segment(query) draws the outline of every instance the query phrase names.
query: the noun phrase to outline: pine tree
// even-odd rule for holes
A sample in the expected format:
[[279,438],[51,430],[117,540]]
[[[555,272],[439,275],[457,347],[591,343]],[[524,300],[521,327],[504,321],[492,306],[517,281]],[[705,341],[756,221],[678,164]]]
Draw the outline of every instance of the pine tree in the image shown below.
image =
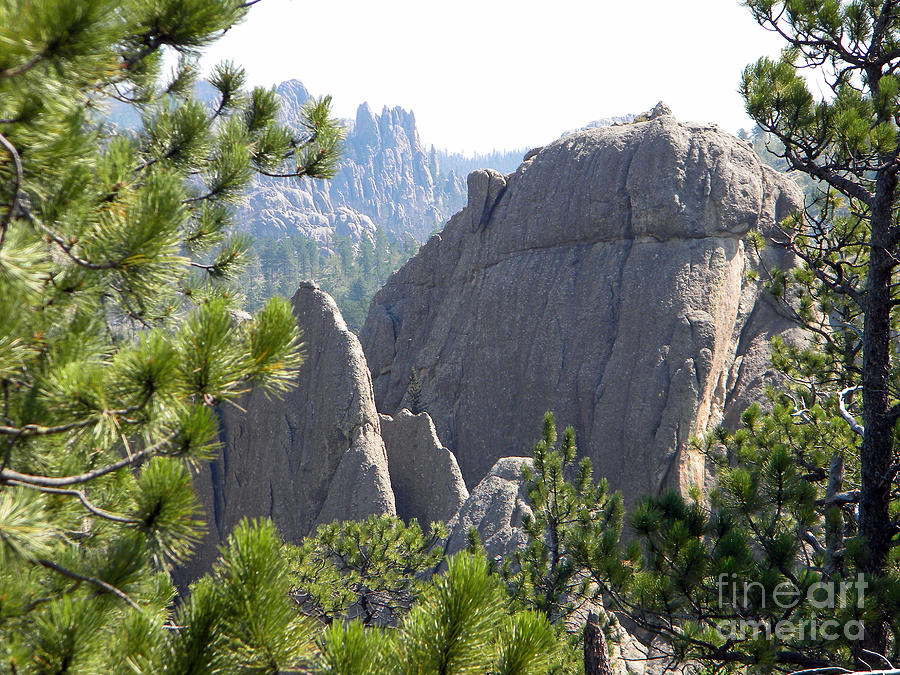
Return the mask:
[[[286,611],[287,574],[273,553],[279,542],[270,524],[244,525],[234,533],[211,580],[200,581],[175,615],[167,569],[186,559],[204,526],[191,486],[189,467],[210,457],[216,446],[217,424],[213,408],[254,386],[276,393],[287,387],[301,359],[300,337],[286,300],[272,299],[250,319],[240,320],[240,298],[228,283],[245,261],[247,238],[231,233],[231,207],[254,175],[328,177],[333,173],[342,131],[330,117],[327,98],[308,105],[304,129],[281,128],[274,92],[259,88],[244,92],[244,71],[225,62],[209,78],[217,96],[210,106],[192,98],[198,51],[243,18],[252,2],[237,0],[77,0],[5,0],[0,7],[0,445],[0,672],[211,672],[217,669],[274,672],[300,662],[311,646],[306,626]],[[127,106],[141,121],[134,130],[118,130],[105,116],[111,101]],[[166,53],[179,58],[172,74],[162,73]]]
[[[769,269],[766,284],[786,312],[809,331],[810,342],[804,347],[775,342],[772,364],[786,376],[784,387],[771,393],[771,412],[750,408],[733,434],[720,429],[698,445],[717,465],[717,487],[706,502],[698,493],[686,499],[672,494],[646,499],[631,517],[643,550],[632,561],[626,583],[614,591],[620,607],[645,628],[665,638],[677,660],[708,663],[722,670],[833,672],[897,662],[900,651],[900,575],[897,564],[900,458],[900,394],[895,332],[898,323],[900,246],[898,175],[900,171],[900,3],[896,0],[747,0],[756,22],[784,37],[786,48],[779,59],[762,58],[744,71],[741,87],[748,111],[761,130],[777,141],[770,146],[789,168],[816,180],[819,195],[781,225],[773,244],[792,252],[799,264],[794,270]],[[829,85],[829,96],[816,100],[804,73],[810,68]],[[586,567],[610,567],[608,557],[585,554]],[[747,244],[759,253],[764,238],[752,232]]]
[[[774,135],[783,145],[782,155],[790,167],[820,180],[825,188],[821,198],[785,226],[785,244],[805,262],[795,275],[776,278],[777,289],[786,297],[797,287],[799,320],[819,331],[824,352],[833,360],[824,370],[840,369],[838,376],[821,378],[844,406],[855,391],[863,424],[851,420],[851,427],[859,432],[860,485],[854,535],[867,552],[857,563],[875,580],[886,576],[896,523],[890,512],[892,485],[895,474],[894,428],[900,416],[896,368],[892,363],[891,329],[896,320],[896,273],[900,248],[900,226],[896,213],[900,167],[897,121],[900,111],[900,80],[895,73],[900,63],[900,2],[773,2],[766,0],[747,3],[759,24],[780,31],[789,47],[778,61],[763,58],[745,70],[742,87],[748,111],[762,129]],[[835,93],[834,99],[816,101],[798,69],[818,66]],[[877,620],[868,625],[867,645],[877,651],[886,648],[886,626]]]
[[540,612],[551,622],[562,622],[586,601],[597,599],[597,590],[591,588],[590,579],[579,565],[575,553],[587,539],[594,546],[608,551],[616,549],[622,529],[624,509],[620,493],[610,494],[606,480],[594,485],[590,459],[582,458],[578,464],[574,483],[566,477],[575,469],[576,450],[574,428],[566,427],[562,440],[558,443],[554,414],[547,412],[543,422],[542,438],[531,450],[533,465],[522,469],[531,513],[524,516],[522,525],[528,537],[525,549],[516,552],[504,563],[503,573],[518,600],[525,606]]
[[349,675],[368,673],[375,675],[483,675],[541,675],[570,672],[554,630],[545,617],[535,612],[513,610],[500,578],[489,572],[489,565],[483,556],[461,553],[450,558],[446,572],[433,578],[424,588],[422,595],[395,629],[388,631],[365,627],[358,621],[348,623],[334,622],[320,638],[321,654],[315,672]]
[[408,378],[408,386],[404,398],[404,402],[405,406],[412,414],[416,415],[425,412],[425,407],[422,401],[421,382],[420,378],[415,368],[411,368]]
[[298,546],[287,546],[285,554],[291,562],[294,579],[294,592],[302,611],[329,623],[337,619],[357,618],[366,626],[395,622],[405,615],[421,592],[425,581],[445,558],[441,544],[446,537],[446,531],[442,524],[433,523],[426,537],[415,520],[407,524],[393,516],[371,516],[363,521],[325,524],[319,527],[314,535],[308,537]]
[[450,559],[446,574],[435,578],[420,600],[405,619],[396,635],[394,648],[398,667],[395,672],[404,674],[433,673],[437,675],[495,673],[504,675],[549,673],[559,666],[559,648],[554,631],[544,616],[530,611],[510,611],[508,598],[499,577],[490,573],[486,558],[463,552]]

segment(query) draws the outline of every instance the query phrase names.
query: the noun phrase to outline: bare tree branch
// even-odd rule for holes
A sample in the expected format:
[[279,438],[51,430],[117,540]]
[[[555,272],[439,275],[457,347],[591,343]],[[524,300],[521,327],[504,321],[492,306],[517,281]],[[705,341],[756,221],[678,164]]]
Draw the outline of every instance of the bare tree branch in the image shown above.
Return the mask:
[[845,396],[853,392],[862,388],[861,384],[845,388],[839,393],[838,398],[839,410],[842,417],[848,424],[853,432],[861,436],[865,436],[865,429],[852,415],[846,408],[845,400]]

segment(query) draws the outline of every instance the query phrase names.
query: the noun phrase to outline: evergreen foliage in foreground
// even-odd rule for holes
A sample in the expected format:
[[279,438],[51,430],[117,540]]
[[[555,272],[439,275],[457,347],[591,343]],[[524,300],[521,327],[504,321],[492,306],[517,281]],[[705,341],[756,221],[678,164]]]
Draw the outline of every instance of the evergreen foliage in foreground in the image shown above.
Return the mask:
[[530,610],[515,611],[501,579],[490,571],[484,555],[463,552],[449,559],[447,572],[435,577],[424,588],[421,596],[395,629],[366,628],[358,622],[332,624],[321,638],[322,652],[319,672],[351,675],[364,672],[382,675],[452,674],[457,675],[534,675],[557,672],[566,672],[556,632],[546,618]]
[[568,427],[564,430],[562,440],[558,443],[554,414],[548,412],[544,419],[541,439],[532,449],[533,466],[522,468],[531,514],[524,515],[522,525],[529,540],[523,550],[515,552],[502,566],[503,575],[520,603],[541,613],[553,622],[564,621],[585,603],[599,599],[599,588],[591,586],[590,579],[579,566],[574,554],[581,540],[589,538],[606,553],[616,551],[623,526],[624,508],[621,493],[610,494],[606,480],[594,485],[590,459],[582,458],[578,465],[574,483],[567,476],[575,467],[576,450],[574,428]]
[[337,619],[357,618],[366,626],[394,622],[406,614],[421,592],[425,581],[445,558],[441,544],[446,537],[446,529],[440,523],[433,523],[426,537],[415,520],[407,524],[393,516],[372,516],[364,521],[325,524],[319,527],[314,535],[308,537],[298,546],[285,545],[285,554],[291,561],[294,578],[294,592],[302,611],[329,623]]
[[[241,522],[229,536],[210,575],[197,581],[177,606],[168,570],[185,559],[204,527],[190,480],[190,467],[212,456],[218,429],[213,408],[256,386],[275,393],[287,387],[301,359],[300,337],[287,302],[272,299],[247,319],[229,281],[246,260],[247,239],[231,234],[230,207],[256,172],[285,177],[330,176],[340,135],[323,100],[307,107],[305,128],[292,131],[278,127],[276,98],[266,90],[242,91],[243,71],[226,63],[211,78],[220,95],[211,108],[191,99],[194,52],[244,16],[246,5],[238,0],[12,1],[0,7],[0,318],[0,673],[264,673],[299,672],[544,673],[556,654],[555,634],[538,614],[514,612],[501,582],[482,557],[465,554],[451,561],[447,572],[426,583],[415,574],[441,557],[421,534],[416,527],[384,522],[321,532],[331,548],[309,550],[309,559],[333,562],[335,555],[348,555],[345,568],[363,589],[397,598],[406,613],[392,633],[335,621],[330,628],[303,614],[289,592],[296,581],[272,522]],[[111,98],[126,101],[142,114],[141,129],[117,136],[103,125],[102,105]],[[181,56],[176,72],[164,78],[159,69],[166,49]],[[365,568],[364,551],[389,561],[375,570]]]
[[[242,524],[229,539],[212,579],[201,580],[175,615],[168,568],[184,560],[203,528],[188,469],[213,453],[218,425],[212,408],[255,385],[273,393],[286,388],[301,360],[300,337],[287,302],[268,301],[251,319],[236,321],[239,298],[227,284],[246,259],[247,238],[231,234],[230,209],[254,174],[328,177],[334,168],[341,133],[330,117],[327,99],[310,104],[302,130],[279,127],[274,93],[261,89],[243,91],[244,72],[229,63],[218,66],[211,80],[219,95],[211,108],[191,99],[196,52],[244,17],[248,5],[238,0],[125,0],[4,0],[0,10],[0,328],[0,673],[277,672],[298,665],[311,647],[308,626],[289,605],[287,572],[276,553],[280,544],[270,524]],[[125,101],[139,112],[144,123],[134,132],[114,136],[103,124],[102,106],[111,99]],[[161,73],[164,51],[180,57],[173,73]]]

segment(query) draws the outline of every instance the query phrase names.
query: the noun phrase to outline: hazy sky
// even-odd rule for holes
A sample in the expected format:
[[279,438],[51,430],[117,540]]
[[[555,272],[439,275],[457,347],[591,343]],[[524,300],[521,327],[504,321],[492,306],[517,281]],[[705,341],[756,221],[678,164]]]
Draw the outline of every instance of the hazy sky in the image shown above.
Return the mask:
[[738,0],[513,0],[380,0],[265,0],[252,8],[245,23],[231,30],[206,54],[205,65],[229,58],[245,66],[252,84],[272,85],[293,77],[302,81],[313,94],[332,93],[337,115],[354,118],[357,105],[367,100],[377,112],[386,104],[414,110],[423,143],[458,151],[475,152],[542,145],[568,130],[602,117],[644,111],[663,99],[681,120],[716,123],[731,132],[751,125],[737,91],[743,67],[763,54],[776,55],[782,45],[779,39],[758,26]]

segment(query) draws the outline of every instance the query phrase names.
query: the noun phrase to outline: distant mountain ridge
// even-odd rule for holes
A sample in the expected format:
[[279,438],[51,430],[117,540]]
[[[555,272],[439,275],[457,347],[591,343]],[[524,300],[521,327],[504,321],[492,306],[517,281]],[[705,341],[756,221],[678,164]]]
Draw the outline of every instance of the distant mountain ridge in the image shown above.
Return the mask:
[[[328,245],[335,236],[373,239],[376,228],[381,227],[396,238],[411,236],[420,242],[466,204],[466,173],[480,167],[483,159],[489,159],[493,169],[512,172],[521,160],[521,151],[495,153],[470,158],[434,149],[425,150],[419,137],[414,114],[400,107],[384,108],[380,114],[375,114],[366,102],[358,107],[355,120],[346,120],[348,132],[344,147],[344,155],[336,176],[330,181],[311,180],[289,181],[260,177],[250,191],[246,205],[240,211],[239,220],[253,235],[270,237],[298,233]],[[277,86],[276,91],[282,101],[282,121],[295,127],[299,125],[301,109],[312,96],[299,80],[289,80]]]
[[[237,214],[238,226],[257,237],[278,239],[286,235],[304,235],[328,249],[340,237],[373,242],[378,227],[395,239],[412,238],[422,243],[467,203],[466,177],[473,171],[490,168],[504,175],[517,171],[527,148],[495,151],[468,156],[423,145],[419,136],[414,113],[400,107],[384,108],[376,114],[366,102],[358,106],[355,119],[343,121],[348,131],[337,175],[329,181],[278,179],[257,176]],[[275,90],[281,102],[281,121],[294,129],[302,128],[302,108],[313,97],[301,81],[292,78],[276,86]],[[112,100],[106,114],[110,122],[122,129],[137,130],[141,125],[140,115],[132,106]],[[209,105],[214,106],[218,93],[207,81],[197,81],[195,97]],[[592,121],[580,130],[632,122],[636,116],[626,115]]]

